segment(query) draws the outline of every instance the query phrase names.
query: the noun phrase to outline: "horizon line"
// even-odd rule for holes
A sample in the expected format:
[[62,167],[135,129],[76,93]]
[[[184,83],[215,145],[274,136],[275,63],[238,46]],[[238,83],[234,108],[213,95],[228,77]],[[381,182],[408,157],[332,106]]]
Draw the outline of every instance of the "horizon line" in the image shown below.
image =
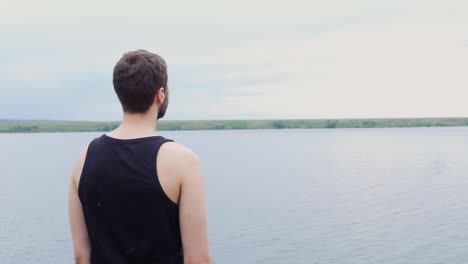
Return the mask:
[[[366,117],[360,118],[356,117],[346,118],[300,118],[280,118],[272,119],[274,118],[254,119],[178,119],[158,120],[158,122],[177,122],[206,121],[256,121],[291,120],[365,120],[371,120],[393,119],[393,120],[398,119],[461,119],[468,118],[468,116],[458,116],[435,117],[427,116],[425,117]],[[0,118],[0,121],[49,121],[56,122],[120,122],[123,120],[77,120],[55,119],[6,119]]]

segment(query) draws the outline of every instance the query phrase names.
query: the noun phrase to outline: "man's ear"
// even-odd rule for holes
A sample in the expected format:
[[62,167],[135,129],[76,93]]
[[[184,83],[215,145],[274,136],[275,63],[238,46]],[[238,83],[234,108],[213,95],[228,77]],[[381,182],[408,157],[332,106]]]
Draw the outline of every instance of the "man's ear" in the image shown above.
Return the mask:
[[155,102],[158,104],[156,105],[161,105],[164,101],[166,99],[165,88],[163,87],[161,87],[158,91],[155,97]]

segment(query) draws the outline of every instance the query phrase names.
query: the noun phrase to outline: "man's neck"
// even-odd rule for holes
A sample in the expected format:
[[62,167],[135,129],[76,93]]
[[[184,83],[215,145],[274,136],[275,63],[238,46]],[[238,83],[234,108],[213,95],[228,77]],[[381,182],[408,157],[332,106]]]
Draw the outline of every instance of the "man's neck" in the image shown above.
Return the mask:
[[107,134],[113,137],[125,139],[145,137],[152,136],[156,135],[156,131],[157,123],[156,115],[150,111],[149,113],[141,114],[125,113],[122,121],[120,125],[114,130]]

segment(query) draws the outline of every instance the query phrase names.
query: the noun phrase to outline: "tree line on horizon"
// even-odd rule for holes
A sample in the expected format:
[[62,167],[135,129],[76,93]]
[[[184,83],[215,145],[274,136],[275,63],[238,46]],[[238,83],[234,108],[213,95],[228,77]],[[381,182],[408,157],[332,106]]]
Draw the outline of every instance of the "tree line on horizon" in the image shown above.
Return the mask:
[[[218,130],[241,129],[285,129],[302,128],[306,129],[319,128],[326,128],[330,129],[339,128],[372,128],[395,127],[429,127],[452,126],[468,126],[468,118],[392,118],[390,119],[293,119],[271,120],[200,120],[188,121],[166,120],[158,121],[158,130],[174,131],[179,130]],[[89,121],[59,121],[17,120],[0,120],[0,133],[23,133],[46,132],[78,132],[109,131],[115,129],[120,123],[116,121],[107,122]]]

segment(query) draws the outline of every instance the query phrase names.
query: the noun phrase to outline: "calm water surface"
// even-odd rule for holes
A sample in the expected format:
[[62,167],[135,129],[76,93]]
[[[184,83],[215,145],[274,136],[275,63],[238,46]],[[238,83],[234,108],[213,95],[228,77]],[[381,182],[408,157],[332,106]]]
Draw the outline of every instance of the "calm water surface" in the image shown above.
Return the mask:
[[[468,263],[468,128],[393,128],[389,129],[245,130],[221,131],[184,131],[159,133],[192,148],[202,160],[206,181],[210,245],[214,263],[238,264],[243,263],[377,263],[383,264],[410,263]],[[79,151],[85,144],[103,133],[45,133],[41,134],[0,134],[0,263],[73,263],[72,248],[67,211],[67,189],[71,169]]]

